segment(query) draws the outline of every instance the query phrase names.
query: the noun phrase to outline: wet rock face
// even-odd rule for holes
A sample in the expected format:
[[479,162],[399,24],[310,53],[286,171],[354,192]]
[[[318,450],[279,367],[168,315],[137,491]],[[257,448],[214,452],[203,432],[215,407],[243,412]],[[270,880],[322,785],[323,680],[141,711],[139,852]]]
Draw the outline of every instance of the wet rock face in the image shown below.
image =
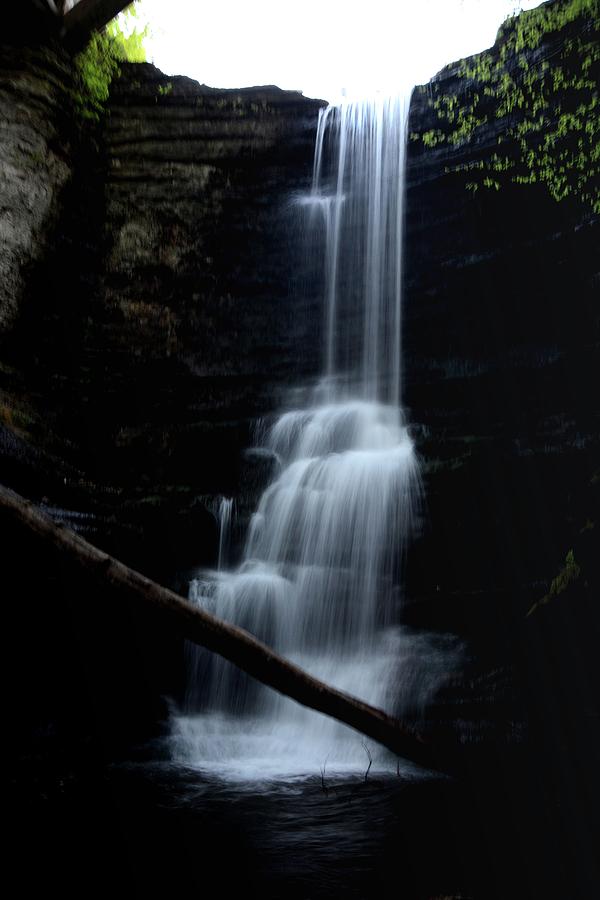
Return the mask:
[[[549,769],[568,765],[557,745],[547,711],[574,735],[585,730],[589,685],[598,681],[597,651],[599,568],[597,548],[600,442],[598,431],[600,367],[598,307],[600,220],[588,207],[566,200],[557,204],[540,185],[504,185],[498,190],[467,191],[470,172],[455,172],[457,166],[488,159],[497,152],[499,121],[491,108],[489,124],[477,129],[477,139],[458,146],[443,141],[431,147],[411,140],[408,151],[404,327],[405,400],[421,460],[425,491],[420,532],[408,556],[405,624],[464,635],[470,650],[457,685],[448,684],[438,697],[437,722],[467,720],[471,741],[481,726],[483,745],[505,746],[516,741],[507,732],[508,723],[527,721],[528,742],[539,747]],[[414,90],[409,132],[444,128],[431,104],[429,86]],[[437,84],[444,96],[463,104],[465,93],[474,89],[453,65],[439,73]],[[559,593],[570,551],[581,573]],[[521,148],[504,144],[501,152],[518,160]],[[559,58],[554,45],[535,50],[550,59]],[[589,773],[595,770],[592,751],[586,761]]]
[[[137,568],[186,592],[187,567],[213,564],[218,543],[214,499],[220,494],[238,495],[242,518],[247,515],[268,475],[269,461],[245,456],[258,418],[279,407],[284,393],[317,369],[320,359],[318,288],[306,269],[301,224],[294,200],[310,187],[315,130],[320,102],[274,88],[214,92],[184,78],[167,79],[151,66],[125,66],[114,89],[104,131],[96,136],[97,147],[81,147],[58,229],[47,226],[34,266],[27,272],[25,300],[3,345],[0,375],[0,459],[4,481],[43,505],[49,514]],[[35,664],[22,680],[25,692],[44,680],[37,702],[18,713],[26,743],[33,723],[50,719],[83,733],[90,727],[85,698],[96,697],[102,735],[146,735],[166,712],[161,696],[175,696],[182,685],[180,641],[149,620],[131,620],[114,635],[111,615],[99,625],[93,597],[48,567],[40,584],[22,584],[30,549],[18,541],[8,549],[14,564],[9,591],[29,597],[37,609],[40,592],[62,598],[68,628],[39,614],[40,629],[33,635]],[[26,604],[16,610],[15,630],[21,632],[27,615]],[[74,644],[85,645],[83,672]],[[81,612],[72,623],[69,604]],[[28,94],[14,100],[28,108]]]
[[204,492],[228,491],[240,463],[232,457],[251,442],[251,422],[276,407],[284,390],[315,369],[320,353],[317,283],[306,292],[300,288],[305,279],[300,212],[294,213],[294,201],[309,188],[318,103],[276,88],[216,92],[184,78],[166,78],[151,66],[128,66],[113,92],[106,132],[106,257],[100,290],[106,323],[97,336],[103,352],[128,358],[117,390],[136,390],[146,380],[148,400],[136,399],[140,414],[129,426],[135,440],[156,438],[152,393],[169,392],[173,404],[162,403],[166,429],[171,416],[170,452],[178,473],[163,473],[160,478],[193,483]]
[[[225,91],[206,88],[186,78],[167,78],[151,65],[125,65],[115,85],[97,151],[83,149],[52,250],[29,281],[29,305],[14,330],[17,339],[5,354],[14,368],[9,387],[12,421],[19,420],[18,436],[39,446],[55,459],[60,478],[45,490],[59,507],[93,509],[104,521],[118,510],[128,527],[116,530],[113,543],[125,553],[131,534],[138,534],[133,560],[143,568],[163,555],[170,569],[212,559],[215,543],[212,498],[220,494],[240,495],[242,515],[248,512],[265,475],[265,461],[245,457],[258,419],[279,407],[285,392],[318,370],[321,354],[319,277],[308,270],[298,198],[310,187],[316,119],[323,103],[272,87]],[[9,455],[17,487],[37,495],[39,466],[25,452]]]
[[114,89],[104,137],[106,160],[104,235],[104,263],[96,294],[102,310],[102,321],[95,320],[86,336],[88,354],[100,354],[107,362],[107,377],[91,406],[104,410],[101,429],[91,426],[116,479],[125,486],[136,480],[140,450],[144,455],[145,491],[160,494],[190,488],[194,494],[244,493],[249,474],[242,453],[252,443],[255,420],[280,406],[284,392],[317,369],[320,359],[318,286],[315,277],[307,272],[298,197],[309,188],[316,121],[321,103],[271,87],[231,91],[211,90],[185,78],[167,78],[150,65],[126,66]]
[[0,192],[2,198],[0,212],[0,335],[6,334],[15,322],[26,285],[28,269],[42,258],[49,238],[57,224],[63,192],[72,175],[68,129],[70,69],[67,57],[59,50],[4,47],[0,49]]
[[150,65],[126,66],[112,96],[105,135],[107,159],[106,214],[107,253],[103,283],[105,304],[110,308],[120,307],[118,342],[140,347],[144,357],[178,357],[201,376],[262,377],[267,367],[277,378],[288,373],[292,378],[311,365],[304,351],[313,342],[304,305],[312,303],[294,290],[302,267],[299,220],[289,213],[295,201],[309,186],[316,120],[320,103],[273,87],[218,92],[184,78],[167,78]]
[[[600,374],[598,347],[598,311],[600,218],[578,202],[555,202],[541,186],[502,186],[500,190],[467,191],[470,172],[454,172],[455,166],[491,157],[497,151],[498,119],[491,113],[489,126],[478,128],[477,141],[461,145],[408,143],[407,234],[404,328],[405,396],[423,465],[427,497],[426,524],[415,558],[415,586],[421,596],[431,597],[431,617],[450,624],[454,607],[457,627],[465,627],[465,603],[475,609],[485,591],[511,597],[504,612],[514,603],[516,616],[524,614],[571,547],[576,545],[594,502],[593,480],[599,457],[597,385]],[[410,132],[441,128],[426,86],[415,89],[411,110]],[[444,96],[459,100],[472,88],[453,65],[442,71],[436,80]],[[503,153],[519,158],[520,147],[503,145]],[[545,55],[557,54],[555,45],[535,50]],[[473,614],[478,626],[485,617],[480,608]]]

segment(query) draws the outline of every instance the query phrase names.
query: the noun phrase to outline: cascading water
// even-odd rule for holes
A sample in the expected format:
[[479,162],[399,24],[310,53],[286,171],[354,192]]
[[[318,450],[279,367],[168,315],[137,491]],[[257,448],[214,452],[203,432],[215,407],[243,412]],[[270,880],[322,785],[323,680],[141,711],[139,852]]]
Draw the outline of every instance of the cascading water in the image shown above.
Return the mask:
[[[401,375],[400,337],[405,136],[409,97],[344,103],[324,109],[319,120],[312,191],[304,200],[309,228],[321,238],[325,255],[326,327],[324,377],[302,408],[284,412],[268,433],[264,444],[277,461],[277,474],[261,499],[250,526],[242,562],[235,571],[206,572],[192,583],[189,598],[213,613],[244,628],[322,680],[397,714],[409,701],[412,706],[430,690],[431,678],[414,682],[414,662],[420,648],[397,624],[402,560],[419,495],[418,466],[400,405]],[[176,747],[189,763],[249,774],[271,772],[315,772],[328,761],[328,770],[365,765],[361,737],[346,727],[306,709],[247,678],[226,661],[190,647],[190,672],[185,714],[176,721]]]
[[231,535],[233,508],[234,504],[232,498],[221,497],[218,514],[219,534],[218,556],[217,567],[219,571],[225,569],[229,561],[229,557],[231,546]]
[[[358,396],[370,401],[385,400],[398,412],[400,407],[401,372],[400,319],[401,315],[404,172],[409,95],[401,97],[344,103],[326,108],[319,118],[312,193],[307,202],[316,214],[320,213],[325,225],[325,255],[327,321],[326,376],[336,388],[336,398],[340,398],[339,385],[343,382],[345,396]],[[324,149],[331,140],[335,141],[333,178],[327,176]]]

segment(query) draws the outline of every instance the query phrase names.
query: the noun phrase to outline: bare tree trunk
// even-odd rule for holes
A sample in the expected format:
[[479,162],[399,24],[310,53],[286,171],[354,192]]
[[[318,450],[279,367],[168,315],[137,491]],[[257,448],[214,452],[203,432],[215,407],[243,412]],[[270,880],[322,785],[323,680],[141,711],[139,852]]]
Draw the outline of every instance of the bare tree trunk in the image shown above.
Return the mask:
[[51,546],[64,565],[83,571],[85,575],[102,584],[120,598],[131,601],[141,608],[157,612],[167,626],[178,632],[181,636],[222,656],[259,681],[304,705],[340,721],[387,747],[398,755],[429,768],[441,768],[435,758],[432,747],[417,734],[397,720],[383,712],[318,680],[284,658],[243,630],[226,623],[194,606],[173,592],[155,583],[92,545],[70,530],[53,522],[28,501],[0,484],[0,520],[20,529],[26,537]]

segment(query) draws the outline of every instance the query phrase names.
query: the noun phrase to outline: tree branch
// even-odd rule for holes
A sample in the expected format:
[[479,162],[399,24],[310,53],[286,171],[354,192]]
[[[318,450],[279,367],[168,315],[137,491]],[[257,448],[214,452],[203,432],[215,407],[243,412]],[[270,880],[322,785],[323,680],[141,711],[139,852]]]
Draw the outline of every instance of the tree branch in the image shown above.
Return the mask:
[[92,32],[103,28],[124,9],[131,4],[132,0],[81,0],[64,15],[63,24],[64,42],[73,53],[83,49],[91,36]]

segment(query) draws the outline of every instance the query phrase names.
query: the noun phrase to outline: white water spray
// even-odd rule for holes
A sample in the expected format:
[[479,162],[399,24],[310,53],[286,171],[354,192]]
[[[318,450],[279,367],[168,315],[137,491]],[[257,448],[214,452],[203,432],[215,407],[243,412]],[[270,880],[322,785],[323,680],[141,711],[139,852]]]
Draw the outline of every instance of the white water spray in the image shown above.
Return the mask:
[[[304,200],[310,227],[321,235],[325,257],[325,316],[324,377],[303,408],[285,412],[268,432],[264,445],[279,461],[278,473],[263,495],[251,523],[242,562],[235,571],[207,572],[192,583],[189,598],[218,616],[243,627],[317,677],[371,703],[397,713],[405,706],[425,702],[432,688],[432,678],[414,678],[418,646],[398,625],[402,563],[419,496],[418,466],[401,408],[401,355],[400,351],[404,166],[409,97],[344,103],[324,109],[319,119],[312,192]],[[364,766],[365,755],[360,736],[346,727],[306,709],[247,678],[232,665],[199,649],[190,648],[190,675],[185,714],[176,723],[176,746],[186,761],[221,772],[225,769],[245,775],[317,772],[327,758],[329,770]]]

